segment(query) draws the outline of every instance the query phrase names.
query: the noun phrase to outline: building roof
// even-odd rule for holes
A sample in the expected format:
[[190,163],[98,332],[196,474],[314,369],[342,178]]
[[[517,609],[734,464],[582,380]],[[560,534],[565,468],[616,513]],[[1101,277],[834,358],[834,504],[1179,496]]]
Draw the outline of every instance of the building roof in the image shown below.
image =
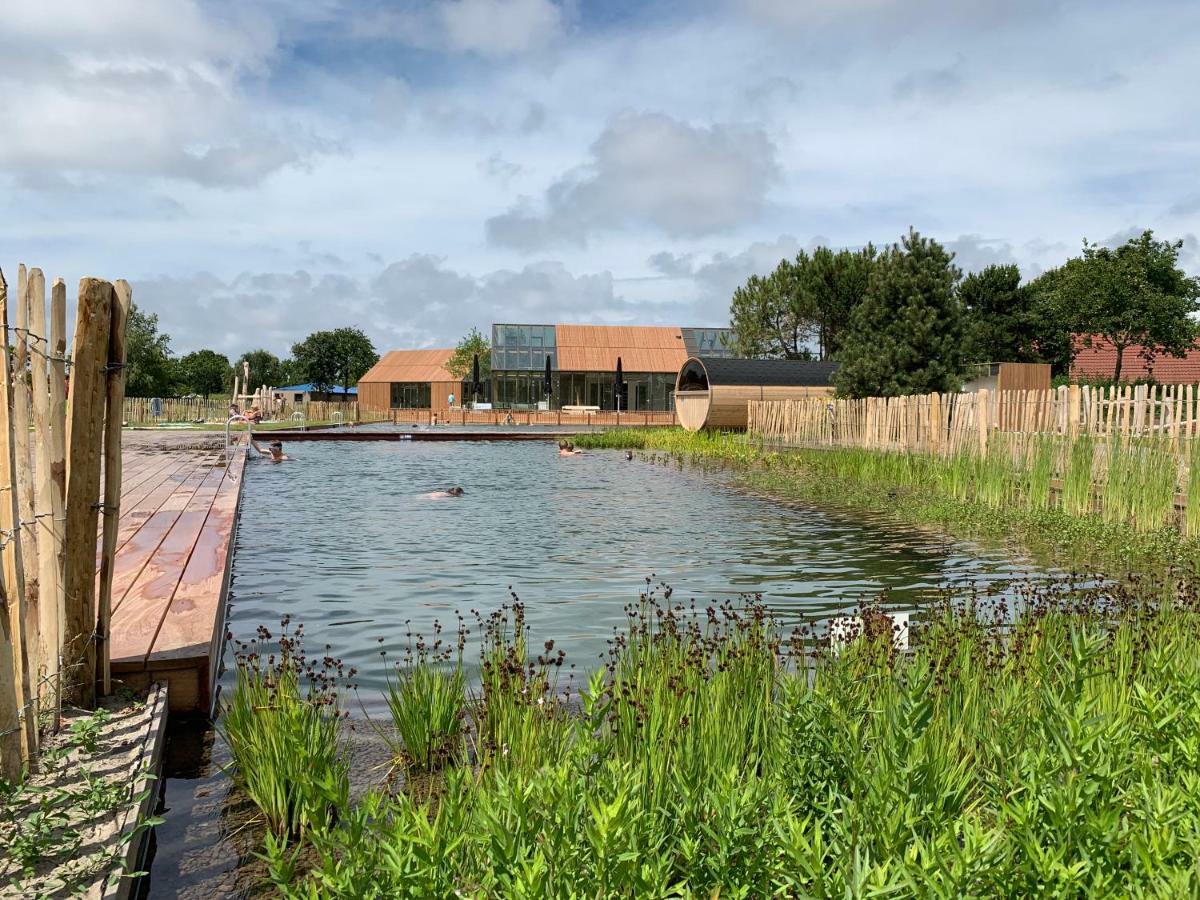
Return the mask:
[[639,326],[616,326],[556,324],[557,366],[559,371],[571,372],[590,371],[615,372],[617,357],[621,358],[623,371],[676,373],[688,357],[681,330],[677,327]]
[[452,348],[440,349],[408,350],[395,350],[387,352],[370,370],[359,379],[359,383],[370,382],[461,382],[444,367],[454,352]]
[[776,359],[756,359],[713,357],[693,357],[704,366],[709,385],[801,386],[829,386],[831,377],[838,368],[837,362]]
[[280,392],[306,393],[315,392],[320,392],[332,394],[357,394],[357,388],[353,387],[346,389],[341,386],[334,385],[327,387],[324,391],[320,391],[311,383],[298,384],[274,388],[273,390]]
[[[1149,363],[1142,345],[1131,345],[1125,349],[1122,359],[1121,381],[1134,381],[1144,379],[1152,379],[1161,384],[1181,384],[1200,383],[1200,341],[1181,358],[1166,354],[1152,354]],[[1086,346],[1087,336],[1078,334],[1073,336],[1076,353],[1070,369],[1071,377],[1086,379],[1111,379],[1115,371],[1117,354],[1114,345],[1100,336],[1091,336],[1091,346]]]

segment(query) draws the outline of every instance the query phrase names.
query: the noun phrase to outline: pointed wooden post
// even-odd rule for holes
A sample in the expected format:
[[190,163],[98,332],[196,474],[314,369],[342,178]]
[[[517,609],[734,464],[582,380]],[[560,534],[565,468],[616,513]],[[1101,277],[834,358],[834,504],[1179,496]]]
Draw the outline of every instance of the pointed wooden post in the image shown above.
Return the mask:
[[92,708],[95,704],[96,645],[93,637],[96,626],[96,540],[100,490],[107,361],[112,313],[116,300],[112,284],[95,278],[83,278],[80,282],[75,333],[67,435],[68,453],[66,516],[65,610],[63,659],[64,671],[64,702]]
[[[20,778],[24,762],[25,734],[21,726],[20,713],[23,702],[20,683],[22,672],[20,665],[22,634],[20,627],[14,628],[12,623],[19,620],[19,599],[13,590],[13,582],[9,580],[8,547],[16,548],[16,542],[10,540],[5,544],[3,574],[0,578],[0,776],[13,783]],[[6,482],[4,476],[5,467],[0,465],[0,486],[8,492],[0,492],[0,512],[11,505],[11,482]],[[7,306],[7,283],[0,271],[0,307]]]
[[[0,526],[2,549],[0,553],[8,602],[8,627],[12,645],[14,689],[18,704],[23,711],[23,727],[20,733],[20,752],[23,760],[31,760],[36,750],[37,730],[36,716],[31,714],[34,691],[29,663],[27,616],[22,561],[12,414],[12,372],[7,340],[0,348]],[[0,278],[0,327],[6,335],[9,331],[7,289]],[[19,285],[23,289],[27,283],[23,265],[19,271]]]
[[131,287],[125,280],[115,282],[115,297],[112,305],[106,386],[108,412],[104,428],[104,485],[102,546],[97,631],[99,662],[99,679],[103,696],[111,694],[111,642],[109,633],[111,617],[111,601],[119,520],[122,470],[122,416],[124,400],[127,327],[131,305]]
[[31,426],[31,391],[26,377],[30,361],[30,351],[34,343],[29,330],[31,297],[36,292],[44,304],[45,283],[42,271],[38,267],[28,271],[25,290],[17,299],[12,361],[13,425],[16,482],[18,487],[18,508],[21,525],[21,547],[26,609],[26,644],[30,675],[34,680],[32,694],[36,698],[40,692],[37,676],[44,666],[41,658],[39,577],[32,463]]
[[[54,681],[54,706],[56,717],[61,711],[62,688],[61,655],[64,633],[65,603],[65,552],[66,444],[66,285],[62,278],[55,278],[51,293],[48,369],[49,376],[51,420],[49,434],[50,463],[47,470],[51,479],[51,507],[55,514],[51,520],[54,527],[52,538],[54,558],[45,563],[53,566],[56,580],[54,601],[56,608],[57,635],[55,652],[57,659],[59,676]],[[41,590],[48,603],[46,582]]]

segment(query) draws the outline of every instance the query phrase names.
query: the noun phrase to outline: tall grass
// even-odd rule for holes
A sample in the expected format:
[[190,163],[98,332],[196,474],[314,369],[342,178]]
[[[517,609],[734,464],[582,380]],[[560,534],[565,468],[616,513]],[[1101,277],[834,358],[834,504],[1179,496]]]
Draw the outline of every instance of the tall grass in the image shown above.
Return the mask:
[[318,665],[308,660],[302,646],[303,625],[290,635],[286,618],[278,642],[278,653],[262,658],[261,647],[273,637],[260,626],[257,642],[240,648],[236,658],[237,679],[230,698],[223,708],[217,725],[233,756],[232,779],[258,807],[270,832],[285,840],[303,836],[309,829],[326,827],[348,802],[349,780],[338,721],[341,715],[335,681],[341,664],[328,658]]
[[834,656],[817,628],[785,632],[758,601],[703,608],[677,602],[665,591],[650,591],[631,607],[602,667],[591,675],[578,707],[560,707],[540,743],[506,742],[508,763],[453,766],[436,797],[376,792],[310,835],[314,866],[302,876],[271,848],[279,890],[287,897],[469,897],[1060,896],[1192,896],[1200,885],[1200,703],[1200,606],[1193,581],[1177,584],[1141,582],[1086,590],[1030,588],[1017,611],[988,595],[945,600],[923,618],[913,654],[897,654],[886,631],[870,630]]
[[409,634],[409,644],[403,660],[389,676],[385,698],[392,720],[393,732],[381,731],[391,746],[394,759],[401,763],[409,775],[433,772],[460,757],[464,748],[465,695],[466,683],[462,658],[466,632],[460,618],[456,642],[450,645],[443,633],[443,626],[435,621],[433,637],[427,641],[423,635]]

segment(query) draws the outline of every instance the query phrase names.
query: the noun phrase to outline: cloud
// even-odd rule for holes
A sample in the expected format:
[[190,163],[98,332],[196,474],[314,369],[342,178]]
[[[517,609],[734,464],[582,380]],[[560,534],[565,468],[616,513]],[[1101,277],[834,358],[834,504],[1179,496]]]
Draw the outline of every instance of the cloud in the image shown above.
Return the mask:
[[893,96],[899,100],[916,100],[940,102],[953,97],[961,92],[965,84],[964,69],[966,60],[960,55],[952,64],[942,67],[924,68],[913,71],[897,81],[893,88]]
[[650,267],[665,277],[672,278],[690,277],[693,273],[695,267],[694,254],[677,254],[666,251],[661,251],[648,258],[647,262]]
[[0,168],[27,186],[116,176],[165,177],[216,187],[245,187],[320,150],[301,128],[283,127],[273,114],[266,115],[245,97],[244,86],[268,71],[276,53],[277,34],[267,20],[236,7],[220,19],[195,0],[157,0],[152,5],[131,0],[108,0],[100,5],[86,0],[11,0],[0,6],[0,94],[21,100],[6,109],[6,139],[0,143]]
[[673,237],[694,237],[722,232],[757,216],[765,206],[768,190],[779,174],[774,145],[762,129],[732,125],[693,126],[661,113],[625,113],[613,119],[592,145],[590,161],[558,178],[547,190],[542,213],[527,202],[486,222],[487,235],[492,244],[525,252],[560,243],[584,246],[595,233],[646,224]]
[[563,9],[548,0],[447,0],[437,8],[449,49],[460,52],[474,52],[487,57],[499,57],[523,53],[547,46],[562,34],[564,26]]
[[977,272],[991,265],[1005,265],[1018,263],[1011,243],[1002,239],[985,238],[979,234],[960,235],[957,239],[942,241],[945,248],[955,254],[955,263],[964,273]]

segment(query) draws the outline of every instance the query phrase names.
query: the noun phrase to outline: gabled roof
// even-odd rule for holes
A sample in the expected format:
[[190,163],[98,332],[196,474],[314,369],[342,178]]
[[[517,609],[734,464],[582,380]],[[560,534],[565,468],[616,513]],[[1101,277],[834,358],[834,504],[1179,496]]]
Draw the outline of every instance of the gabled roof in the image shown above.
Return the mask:
[[[1127,346],[1122,357],[1122,381],[1135,381],[1141,379],[1152,378],[1160,384],[1187,384],[1200,383],[1200,341],[1181,358],[1168,354],[1152,354],[1148,364],[1142,345]],[[1087,336],[1075,333],[1073,340],[1076,353],[1070,369],[1071,376],[1075,378],[1094,379],[1112,379],[1116,366],[1116,349],[1110,342],[1098,335],[1091,336],[1090,347],[1086,346]]]
[[651,372],[676,373],[688,356],[680,327],[616,326],[556,324],[557,367],[560,372],[587,371],[614,372],[618,356],[625,372]]
[[444,349],[402,350],[389,351],[364,375],[359,379],[359,383],[370,382],[456,382],[461,381],[446,370],[445,365],[455,351],[451,348]]

